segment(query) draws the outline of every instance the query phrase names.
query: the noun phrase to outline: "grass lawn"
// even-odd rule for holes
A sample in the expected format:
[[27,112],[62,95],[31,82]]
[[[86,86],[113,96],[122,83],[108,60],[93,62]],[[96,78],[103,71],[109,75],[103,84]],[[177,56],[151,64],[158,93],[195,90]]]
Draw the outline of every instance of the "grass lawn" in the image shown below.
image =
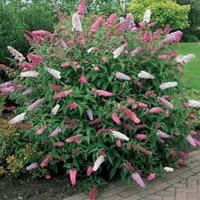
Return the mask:
[[184,83],[189,85],[190,86],[195,89],[199,89],[200,91],[200,43],[181,43],[177,49],[177,53],[183,55],[191,53],[195,54],[196,57],[191,61],[187,64],[185,66],[185,73],[183,79]]

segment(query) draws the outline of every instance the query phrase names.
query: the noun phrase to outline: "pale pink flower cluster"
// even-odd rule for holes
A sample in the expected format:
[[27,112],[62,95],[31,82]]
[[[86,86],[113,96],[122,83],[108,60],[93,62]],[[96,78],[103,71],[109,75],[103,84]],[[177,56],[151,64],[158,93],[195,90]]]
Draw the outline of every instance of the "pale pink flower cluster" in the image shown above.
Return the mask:
[[126,46],[126,44],[124,44],[122,45],[113,51],[113,58],[116,59],[119,57],[124,50]]
[[29,88],[25,90],[22,94],[22,96],[26,96],[32,93],[33,91],[33,89],[31,88]]
[[175,61],[178,63],[182,64],[182,65],[187,63],[190,62],[194,57],[195,59],[195,55],[193,54],[189,54],[187,55],[183,55],[185,56],[181,55],[175,58]]
[[162,83],[159,87],[162,91],[163,90],[170,88],[176,87],[178,83],[176,82],[166,82]]
[[174,107],[174,105],[164,98],[163,97],[159,97],[157,98],[159,102],[165,106],[170,109],[173,109]]
[[194,147],[198,146],[197,145],[194,138],[190,135],[188,135],[187,137],[186,135],[186,139],[189,144]]
[[92,91],[93,93],[99,96],[110,97],[116,95],[114,93],[103,90],[101,90],[93,88]]
[[136,124],[139,124],[141,121],[134,112],[127,108],[128,109],[123,109],[123,111],[124,115],[125,115],[132,121]]
[[44,58],[41,56],[31,53],[30,52],[27,56],[27,57],[29,61],[29,63],[30,61],[32,65],[35,66],[39,65],[40,64],[44,61]]
[[112,131],[112,134],[115,138],[126,141],[129,141],[129,138],[124,134],[120,132],[116,131]]
[[119,125],[120,123],[121,125],[121,122],[118,114],[116,113],[118,112],[114,112],[113,114],[112,112],[112,119],[115,123]]
[[9,95],[17,89],[22,87],[21,86],[20,84],[16,84],[11,82],[7,82],[0,84],[0,96],[8,96]]
[[146,79],[155,79],[155,76],[145,71],[141,71],[138,75],[139,78]]
[[77,174],[77,170],[75,169],[71,169],[70,171],[69,169],[70,181],[73,187],[74,186],[76,185]]
[[167,139],[171,137],[170,135],[160,130],[157,130],[157,134],[156,132],[157,136],[158,136],[163,139]]
[[58,100],[59,100],[68,96],[72,94],[70,93],[74,92],[70,89],[68,90],[67,90],[60,92],[56,93],[53,97],[53,99]]
[[37,137],[38,136],[42,134],[43,134],[43,132],[48,128],[46,127],[48,126],[45,125],[41,126],[36,132]]
[[34,162],[36,163],[33,163],[26,167],[27,172],[28,171],[31,171],[38,168],[38,163]]
[[130,81],[131,79],[131,77],[125,74],[120,72],[116,72],[115,77],[119,80]]
[[117,17],[118,16],[114,13],[110,15],[106,22],[106,23],[109,27],[112,26],[116,21]]
[[88,109],[86,112],[88,117],[90,121],[93,121],[94,120],[93,113],[91,109]]
[[24,71],[26,72],[21,72],[20,75],[20,77],[27,78],[31,77],[32,78],[37,78],[39,75],[40,74],[36,71]]
[[74,13],[72,17],[72,28],[73,26],[72,31],[76,31],[81,32],[83,31],[81,22],[80,15],[78,13]]
[[93,171],[96,172],[104,161],[105,161],[105,155],[100,155],[96,160],[93,167]]
[[60,72],[57,70],[47,67],[44,68],[45,70],[46,71],[55,78],[57,79],[61,79],[61,72]]
[[175,42],[179,42],[181,39],[183,35],[184,34],[180,31],[175,31],[177,32],[173,32],[167,35],[166,36],[164,40],[160,43],[160,46],[161,48],[168,44]]
[[42,168],[47,167],[48,167],[49,163],[52,159],[52,156],[49,154],[48,153],[42,161],[40,165]]
[[130,54],[133,58],[134,57],[144,49],[141,47],[137,47],[132,51],[131,50]]
[[39,99],[30,105],[28,106],[27,110],[31,112],[32,111],[36,109],[42,105],[44,101],[44,98],[40,99]]
[[91,25],[90,30],[92,33],[96,33],[101,26],[103,25],[104,21],[103,17],[99,17],[96,21],[96,22]]
[[77,13],[80,15],[84,16],[85,14],[87,1],[86,0],[82,0],[80,4],[78,5],[77,9]]
[[139,174],[139,173],[136,172],[132,174],[132,178],[134,182],[138,185],[143,188],[145,187],[145,183],[144,182]]
[[26,118],[26,113],[22,113],[16,116],[8,122],[10,123],[8,124],[14,124],[24,121]]
[[82,135],[81,134],[77,134],[79,135],[72,136],[66,139],[66,143],[69,143],[80,144],[81,142]]
[[26,59],[25,58],[23,55],[24,54],[22,54],[12,47],[10,46],[7,47],[9,51],[14,58],[15,59],[21,62]]
[[59,135],[62,131],[62,129],[60,128],[56,128],[51,134],[50,132],[49,138],[55,137]]

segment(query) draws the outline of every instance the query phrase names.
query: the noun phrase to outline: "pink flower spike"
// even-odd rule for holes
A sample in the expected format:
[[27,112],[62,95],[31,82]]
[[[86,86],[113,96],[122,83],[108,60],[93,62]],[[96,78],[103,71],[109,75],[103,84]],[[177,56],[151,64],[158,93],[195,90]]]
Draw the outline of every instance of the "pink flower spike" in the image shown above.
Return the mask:
[[49,136],[49,138],[55,137],[61,133],[62,131],[62,129],[60,128],[56,128]]
[[86,0],[82,0],[80,4],[78,5],[77,12],[78,14],[83,16],[84,14],[85,16],[86,7],[87,1]]
[[121,147],[121,140],[119,139],[117,139],[115,143],[116,147],[119,148]]
[[158,136],[163,139],[167,139],[171,137],[170,135],[166,133],[161,131],[162,130],[157,130],[157,136]]
[[77,170],[75,169],[71,169],[70,171],[69,169],[70,181],[73,187],[74,186],[76,185],[77,174]]
[[89,200],[96,200],[97,191],[96,187],[94,187],[90,190],[89,195]]
[[29,63],[30,61],[32,65],[33,64],[35,66],[39,65],[39,64],[43,63],[44,59],[43,57],[32,53],[29,53],[27,56],[27,57],[29,61]]
[[133,181],[138,185],[143,188],[145,187],[145,185],[140,175],[138,174],[140,173],[133,173],[132,176]]
[[164,112],[160,107],[156,107],[152,108],[149,110],[148,109],[148,113],[154,114]]
[[110,97],[116,95],[114,93],[103,90],[94,89],[93,87],[92,91],[93,93],[99,96]]
[[30,165],[26,167],[26,171],[31,171],[38,168],[38,163],[34,163],[30,164]]
[[73,110],[77,108],[78,106],[79,105],[75,102],[71,103],[67,106],[70,110]]
[[148,137],[144,134],[136,134],[135,137],[136,139],[140,140],[140,141],[148,139],[146,138]]
[[123,112],[128,118],[136,124],[138,124],[142,121],[136,116],[136,114],[129,109],[124,109]]
[[84,74],[82,74],[79,80],[80,85],[81,84],[85,84],[88,83],[87,78]]
[[63,147],[64,146],[64,142],[60,141],[56,142],[54,144],[55,147]]
[[141,47],[137,47],[132,51],[131,50],[130,54],[133,58],[134,57],[144,49]]
[[42,168],[47,167],[48,167],[49,163],[52,159],[52,156],[49,154],[47,154],[40,165]]
[[42,134],[47,128],[47,127],[48,126],[45,125],[41,126],[36,132],[37,137],[38,136]]
[[67,91],[56,93],[53,97],[53,99],[58,100],[59,100],[68,96],[72,93],[72,90],[65,90]]
[[101,17],[100,17],[96,20],[95,24],[94,22],[90,28],[90,30],[92,33],[96,33],[101,26],[103,25],[104,21],[105,20]]
[[62,90],[62,86],[58,85],[51,85],[48,87],[56,92],[60,92]]
[[61,67],[66,68],[70,66],[71,66],[71,62],[66,62],[62,64],[61,63]]
[[77,134],[79,135],[72,136],[66,139],[66,143],[71,143],[80,144],[81,143],[81,139],[82,135],[81,134]]
[[124,169],[125,168],[129,170],[129,171],[133,171],[133,167],[131,163],[129,162],[125,163],[123,165]]
[[115,111],[112,115],[112,119],[116,124],[120,125],[121,123],[120,119],[117,113]]
[[159,55],[159,58],[162,60],[166,61],[170,59],[170,56],[167,54],[163,54]]
[[181,159],[186,159],[188,155],[185,151],[180,151],[179,150],[178,155]]
[[148,182],[149,181],[151,181],[155,180],[156,176],[156,174],[154,173],[150,173],[147,177]]
[[197,146],[195,141],[193,137],[190,135],[189,134],[186,138],[187,141],[191,146],[196,147]]
[[114,12],[114,14],[110,15],[106,22],[108,26],[111,26],[115,23],[117,16]]
[[88,166],[87,171],[87,175],[88,177],[92,175],[93,171],[93,167],[92,166]]

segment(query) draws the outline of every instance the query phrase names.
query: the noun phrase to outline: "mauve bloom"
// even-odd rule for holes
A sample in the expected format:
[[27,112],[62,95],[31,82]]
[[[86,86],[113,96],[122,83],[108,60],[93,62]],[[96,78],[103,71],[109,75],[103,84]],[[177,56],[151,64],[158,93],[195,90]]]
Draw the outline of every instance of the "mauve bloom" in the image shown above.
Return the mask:
[[60,72],[57,70],[47,67],[44,68],[45,70],[46,71],[55,78],[57,79],[61,79],[61,72]]
[[15,59],[21,62],[26,59],[25,58],[23,55],[24,54],[22,54],[12,47],[10,46],[7,47],[7,48],[14,58]]
[[140,141],[148,139],[146,138],[148,137],[144,134],[136,134],[135,137],[136,139],[140,140]]
[[133,167],[131,163],[129,162],[127,162],[123,164],[123,167],[129,170],[130,171],[134,170],[133,169]]
[[159,57],[160,59],[165,61],[170,59],[170,56],[167,54],[163,54],[159,55]]
[[121,147],[121,140],[119,139],[117,139],[115,143],[116,147],[119,148]]
[[103,62],[107,64],[109,63],[109,59],[105,56],[103,56],[102,59]]
[[96,21],[96,22],[91,25],[90,30],[92,33],[96,33],[101,26],[103,25],[104,21],[105,20],[101,17],[99,17]]
[[148,113],[150,113],[152,114],[164,112],[162,108],[158,107],[154,107],[150,109],[149,108]]
[[50,132],[49,138],[55,137],[61,133],[62,131],[62,129],[60,128],[56,128],[51,134]]
[[25,90],[22,94],[22,96],[26,96],[32,93],[33,92],[32,88],[29,88]]
[[174,105],[164,98],[163,97],[159,97],[157,98],[159,102],[165,106],[170,109],[173,109],[174,107]]
[[105,156],[104,155],[100,155],[96,160],[93,167],[93,171],[96,172],[104,161],[105,161]]
[[44,98],[40,99],[39,99],[30,105],[28,106],[27,110],[31,112],[32,111],[36,109],[42,105],[44,101]]
[[187,55],[183,55],[185,56],[181,55],[175,58],[175,61],[178,63],[182,64],[182,65],[187,63],[190,62],[194,57],[195,59],[195,55],[193,54],[189,54]]
[[137,31],[137,28],[135,27],[134,18],[132,14],[133,13],[129,13],[126,15],[126,19],[127,27],[128,31],[135,32],[133,31]]
[[73,187],[74,186],[76,185],[77,171],[77,170],[75,169],[71,169],[70,171],[69,169],[70,181]]
[[85,75],[86,74],[82,74],[79,80],[80,85],[81,84],[85,84],[88,83],[87,78]]
[[129,138],[124,134],[120,132],[116,131],[113,131],[111,132],[114,137],[121,140],[128,141],[129,141]]
[[137,144],[135,147],[135,149],[141,153],[143,153],[143,154],[148,156],[152,156],[152,152],[141,146],[142,145]]
[[80,17],[81,16],[77,13],[74,13],[72,17],[72,28],[73,26],[72,31],[76,31],[81,32],[83,31],[81,22]]
[[62,86],[58,85],[51,85],[48,87],[56,92],[60,92],[62,90]]
[[151,181],[155,180],[156,176],[156,174],[154,173],[150,173],[147,177],[148,182],[149,181]]
[[162,130],[157,130],[156,134],[158,134],[156,135],[163,139],[167,139],[171,137],[170,135],[166,133],[161,131]]
[[119,80],[130,81],[131,79],[131,77],[125,74],[120,72],[116,72],[115,77]]
[[9,121],[9,124],[15,124],[21,122],[26,119],[26,113],[22,113],[18,115]]
[[31,171],[37,168],[38,168],[38,163],[34,163],[30,164],[30,165],[26,167],[26,171]]
[[57,147],[63,147],[64,146],[64,142],[60,141],[58,141],[54,143],[54,146]]
[[191,146],[196,147],[197,146],[195,141],[193,137],[190,135],[189,134],[186,138],[187,141]]
[[114,14],[111,14],[107,20],[106,22],[108,26],[112,26],[116,21],[117,16],[114,12]]
[[71,62],[66,62],[62,64],[61,63],[61,67],[66,68],[70,66],[71,66]]
[[92,175],[93,171],[93,167],[92,166],[88,166],[87,169],[87,175],[88,177]]
[[150,9],[147,9],[144,14],[143,21],[145,23],[149,23],[150,22],[152,13]]
[[141,39],[144,43],[150,42],[152,39],[152,37],[150,33],[146,31],[143,35]]
[[60,108],[60,105],[58,104],[51,110],[51,114],[54,116],[57,114]]
[[167,172],[173,172],[175,170],[173,168],[169,167],[164,167],[164,170]]
[[79,135],[72,136],[66,139],[66,143],[71,143],[80,144],[81,143],[81,139],[82,135],[81,134],[77,134]]
[[164,29],[163,32],[166,34],[170,33],[172,29],[171,28],[169,24],[167,24]]
[[67,106],[70,110],[73,110],[77,108],[78,106],[79,105],[75,102],[71,103]]
[[132,51],[130,53],[131,56],[134,57],[143,50],[143,48],[139,46],[140,47],[137,47]]
[[179,157],[183,159],[186,159],[188,155],[187,153],[183,151],[179,151],[178,154]]
[[133,181],[141,187],[144,188],[145,187],[145,183],[143,181],[140,175],[138,174],[140,173],[133,173],[132,176]]
[[36,131],[36,135],[38,135],[38,136],[42,134],[47,128],[47,127],[48,126],[44,125],[42,126]]
[[100,69],[98,64],[95,64],[94,67],[94,71],[98,72]]
[[120,119],[117,113],[115,112],[113,113],[112,114],[112,119],[116,124],[120,125],[121,123]]
[[148,79],[156,79],[154,78],[156,77],[151,74],[145,71],[141,71],[138,75],[139,78]]
[[176,82],[165,82],[163,83],[158,87],[162,90],[164,90],[169,88],[176,87],[178,83]]
[[119,57],[124,50],[126,46],[126,44],[124,44],[122,45],[113,51],[113,58],[116,59]]
[[61,48],[66,49],[68,49],[69,48],[65,41],[62,39],[59,40]]
[[68,96],[72,93],[72,92],[71,88],[70,90],[67,90],[62,92],[56,93],[53,97],[53,99],[58,100],[59,100]]
[[89,195],[89,200],[96,200],[97,192],[97,191],[96,187],[94,187],[90,190]]
[[163,47],[168,44],[175,42],[179,42],[181,39],[183,35],[184,34],[180,31],[175,31],[177,32],[173,32],[167,35],[166,36],[164,40],[162,41],[161,42],[159,46],[162,48]]
[[40,74],[36,71],[25,71],[27,72],[22,72],[20,73],[20,77],[24,77],[25,78],[30,77],[37,78],[39,75]]
[[52,156],[49,154],[48,153],[42,161],[40,165],[42,168],[47,167],[48,167],[49,163],[52,159]]
[[90,121],[93,121],[94,120],[93,113],[91,109],[88,109],[86,112],[88,117]]
[[148,105],[145,103],[141,102],[137,102],[138,107],[141,108],[148,108]]
[[33,68],[33,64],[31,63],[23,62],[19,62],[17,65],[22,68],[26,70],[29,70]]
[[79,4],[77,8],[77,12],[78,14],[83,16],[85,14],[87,1],[86,0],[82,0],[80,4]]
[[99,90],[94,88],[92,90],[93,93],[99,96],[110,97],[116,95],[114,93],[103,90]]
[[15,91],[15,90],[14,86],[10,86],[8,87],[0,87],[0,92],[6,94],[4,95],[8,95]]
[[29,61],[30,62],[35,66],[36,66],[40,64],[44,61],[44,58],[41,56],[31,53],[30,52],[27,56],[27,57]]
[[123,111],[124,115],[125,115],[132,121],[136,124],[138,124],[142,121],[136,116],[136,114],[129,109],[124,109]]
[[200,107],[200,101],[194,100],[190,100],[189,99],[188,104],[189,107],[198,108]]

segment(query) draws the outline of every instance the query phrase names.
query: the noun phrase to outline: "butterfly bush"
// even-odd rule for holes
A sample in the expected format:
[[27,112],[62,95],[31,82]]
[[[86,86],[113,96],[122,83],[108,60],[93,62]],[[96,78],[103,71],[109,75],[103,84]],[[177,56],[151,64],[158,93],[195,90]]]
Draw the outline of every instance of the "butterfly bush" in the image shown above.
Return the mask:
[[[114,13],[107,19],[101,16],[96,19],[84,17],[85,13],[86,1],[82,1],[70,21],[65,24],[66,20],[62,20],[62,25],[58,26],[54,34],[41,30],[26,33],[26,37],[33,46],[33,52],[29,53],[26,57],[13,48],[9,47],[17,67],[16,78],[11,82],[0,84],[0,95],[9,96],[18,103],[14,117],[8,122],[13,126],[18,127],[23,144],[28,143],[34,144],[37,154],[30,157],[25,164],[24,169],[33,174],[38,174],[42,171],[43,176],[59,173],[64,174],[73,187],[83,181],[87,181],[84,187],[90,189],[90,199],[95,199],[98,186],[102,184],[106,173],[107,181],[116,178],[124,179],[145,188],[145,180],[151,181],[155,179],[165,170],[173,167],[176,162],[180,163],[184,161],[183,153],[188,144],[197,147],[197,141],[188,124],[192,120],[189,114],[200,105],[198,100],[189,100],[183,103],[173,96],[180,91],[182,87],[179,81],[183,64],[188,62],[195,56],[191,55],[178,57],[172,49],[181,39],[182,31],[171,32],[169,27],[152,32],[151,28],[155,23],[150,23],[151,11],[147,10],[140,25],[136,25],[132,13],[120,18]],[[28,130],[23,129],[25,123],[32,126]]]

